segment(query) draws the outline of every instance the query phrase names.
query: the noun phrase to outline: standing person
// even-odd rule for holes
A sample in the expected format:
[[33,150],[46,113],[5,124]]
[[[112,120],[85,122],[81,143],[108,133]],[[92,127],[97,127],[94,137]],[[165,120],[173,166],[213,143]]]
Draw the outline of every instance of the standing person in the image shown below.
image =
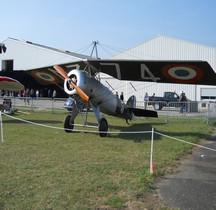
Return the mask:
[[48,93],[48,97],[51,97],[51,90],[49,88]]
[[116,97],[119,97],[118,92],[116,92]]
[[[19,97],[23,97],[24,93],[23,95],[24,91],[25,90],[20,90],[19,95]],[[4,93],[2,92],[1,96],[4,96],[2,94]]]
[[25,104],[25,106],[27,101],[28,106],[30,101],[29,98],[29,89],[26,89],[23,94]]
[[36,93],[36,97],[38,100],[39,94],[39,90],[37,88]]
[[34,94],[34,90],[32,88],[30,91],[30,96],[33,100]]
[[52,99],[56,98],[57,93],[55,89],[53,90]]
[[123,92],[121,92],[120,97],[121,101],[124,102],[124,97]]
[[187,98],[184,92],[182,90],[182,94],[181,92],[179,99],[180,105],[180,112],[182,115],[186,107],[184,106],[187,104],[183,103],[187,101]]
[[147,106],[149,99],[148,93],[146,91],[144,98],[144,109],[148,108],[147,107]]

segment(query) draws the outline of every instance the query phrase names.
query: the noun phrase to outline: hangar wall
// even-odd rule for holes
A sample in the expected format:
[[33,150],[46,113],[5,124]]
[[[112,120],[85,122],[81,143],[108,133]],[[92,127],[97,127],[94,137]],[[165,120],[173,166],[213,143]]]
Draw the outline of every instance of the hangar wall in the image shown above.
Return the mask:
[[83,58],[87,58],[90,56],[86,56],[74,53],[67,51],[60,50],[42,45],[36,44],[28,41],[24,41],[12,38],[9,38],[2,42],[3,43],[4,43],[7,48],[7,49],[6,53],[2,54],[1,53],[0,59],[1,63],[0,70],[4,70],[4,62],[1,61],[4,61],[13,60],[13,70],[24,70],[31,69],[57,64],[65,63],[82,59]]
[[[216,48],[211,47],[166,36],[159,35],[150,40],[147,41],[109,58],[112,59],[133,59],[156,60],[207,60],[214,70],[216,70]],[[89,56],[83,55],[61,50],[30,42],[11,38],[9,38],[2,42],[7,46],[7,52],[0,55],[0,71],[4,68],[3,61],[13,61],[13,70],[22,70],[38,68],[44,66],[46,66],[79,60],[89,58]],[[109,87],[114,92],[124,92],[126,101],[131,95],[136,95],[138,101],[143,101],[144,93],[148,92],[150,96],[154,93],[157,95],[162,96],[164,91],[175,91],[178,93],[184,91],[189,99],[199,101],[202,97],[203,89],[205,89],[205,98],[208,97],[208,89],[215,89],[215,86],[188,85],[168,84],[148,82],[120,81],[112,78],[106,75],[107,76],[101,76],[103,84]],[[216,99],[216,95],[210,96]]]
[[[211,47],[199,44],[178,39],[170,37],[159,35],[152,39],[129,49],[115,56],[111,57],[111,59],[127,59],[160,60],[199,60],[208,61],[212,68],[216,71],[216,48]],[[143,100],[145,92],[148,92],[150,96],[154,93],[157,95],[162,96],[164,91],[175,91],[178,93],[184,91],[189,99],[198,101],[201,100],[201,89],[206,87],[211,88],[216,88],[213,86],[189,85],[169,84],[159,84],[151,82],[132,82],[134,81],[127,82],[123,82],[116,80],[109,79],[109,80],[106,79],[112,86],[116,91],[121,92],[123,91],[127,99],[130,95],[134,94],[137,96],[137,100]],[[131,86],[134,85],[135,89]],[[215,97],[216,100],[216,94]]]

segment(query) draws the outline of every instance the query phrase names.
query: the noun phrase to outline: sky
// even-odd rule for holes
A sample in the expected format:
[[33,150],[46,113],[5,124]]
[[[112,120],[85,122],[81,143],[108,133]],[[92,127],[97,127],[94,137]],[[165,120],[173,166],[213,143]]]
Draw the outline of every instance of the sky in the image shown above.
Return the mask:
[[216,0],[210,0],[134,0],[49,0],[0,0],[1,13],[0,28],[0,43],[9,37],[25,40],[55,48],[66,50],[83,54],[90,55],[93,45],[93,41],[98,41],[98,53],[100,58],[107,58],[120,52],[138,45],[159,35],[163,35],[172,37],[213,47],[216,47]]

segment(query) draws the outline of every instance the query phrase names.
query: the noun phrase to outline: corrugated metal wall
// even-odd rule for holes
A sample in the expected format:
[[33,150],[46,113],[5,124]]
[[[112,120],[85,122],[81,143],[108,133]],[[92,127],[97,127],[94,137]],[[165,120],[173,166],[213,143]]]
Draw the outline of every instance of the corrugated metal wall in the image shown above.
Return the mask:
[[[216,48],[206,46],[173,38],[165,36],[158,36],[150,40],[127,50],[111,58],[112,59],[133,59],[156,60],[207,60],[214,70],[216,70]],[[1,54],[1,60],[8,59],[14,59],[14,69],[28,69],[51,65],[54,63],[61,63],[77,60],[77,58],[58,52],[46,49],[42,49],[36,46],[30,46],[25,42],[14,39],[7,39],[5,43],[8,49],[6,54]],[[143,101],[144,93],[148,92],[150,96],[154,93],[157,95],[162,96],[164,91],[175,91],[179,94],[183,90],[191,100],[200,100],[201,88],[216,88],[213,86],[203,86],[171,84],[160,84],[148,82],[122,81],[114,79],[107,79],[102,79],[102,83],[109,87],[107,81],[112,87],[114,92],[124,92],[125,98],[126,99],[135,94],[138,100]]]
[[156,60],[201,60],[208,61],[210,65],[211,65],[213,69],[216,69],[216,48],[210,47],[203,45],[173,38],[168,37],[164,36],[157,36],[155,38],[143,43],[113,57],[111,58],[116,59],[133,59]]
[[[185,41],[165,36],[158,36],[144,43],[129,49],[111,58],[112,59],[133,59],[156,60],[201,60],[208,61],[211,66],[215,71],[216,67],[216,48],[206,46],[195,43]],[[186,93],[187,97],[193,100],[200,100],[200,88],[205,86],[170,84],[159,84],[147,82],[131,82],[136,89],[136,92],[131,86],[129,81],[124,88],[125,83],[114,79],[115,80],[110,81],[116,89],[114,91],[124,92],[127,97],[133,94],[137,96],[137,100],[142,100],[146,91],[150,95],[154,93],[159,96],[162,96],[164,91],[175,91],[179,94],[182,90]],[[211,86],[206,86],[209,87],[215,87]]]
[[47,49],[33,45],[29,44],[27,42],[9,38],[4,41],[4,42],[7,47],[7,53],[1,55],[0,61],[3,60],[13,59],[14,61],[14,70],[27,70],[29,69],[52,65],[58,63],[58,64],[63,63],[70,62],[74,60],[79,60],[79,58],[52,50]]

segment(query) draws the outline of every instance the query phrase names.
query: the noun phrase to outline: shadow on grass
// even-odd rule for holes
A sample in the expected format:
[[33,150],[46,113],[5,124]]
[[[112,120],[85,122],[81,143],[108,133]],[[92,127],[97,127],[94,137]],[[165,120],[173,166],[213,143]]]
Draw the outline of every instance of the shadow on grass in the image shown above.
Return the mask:
[[138,143],[147,140],[151,140],[151,137],[152,125],[148,123],[144,123],[140,124],[134,124],[122,126],[112,125],[109,126],[110,130],[117,130],[120,132],[117,134],[109,134],[108,137],[113,137],[115,136],[121,139],[126,140],[130,140]]
[[[112,137],[116,136],[124,140],[130,140],[138,143],[144,141],[148,140],[150,141],[152,137],[152,132],[151,134],[152,128],[153,127],[158,125],[162,125],[165,123],[154,123],[152,124],[148,123],[145,123],[141,124],[135,124],[127,126],[117,126],[109,125],[110,129],[115,129],[120,131],[119,134],[109,134],[108,137]],[[187,132],[182,131],[176,132],[172,131],[166,132],[160,132],[159,130],[155,129],[154,128],[154,132],[162,133],[163,135],[167,135],[167,136],[179,138],[183,140],[188,137],[192,137],[196,140],[204,138],[206,139],[207,137],[207,135],[203,133],[199,132]],[[162,136],[162,135],[154,133],[154,140],[161,140]],[[139,131],[146,131],[149,133],[139,133]],[[136,133],[123,133],[125,132],[138,132]]]
[[[149,123],[145,122],[141,123],[132,123],[128,125],[126,124],[120,125],[116,125],[110,124],[113,122],[109,122],[109,131],[117,131],[117,133],[109,133],[106,138],[114,138],[116,137],[125,140],[133,141],[139,143],[147,140],[150,141],[152,137],[151,136],[152,127],[156,127],[167,123],[161,122],[157,122]],[[185,132],[181,130],[180,129],[177,133],[176,131],[161,132],[162,134],[167,135],[172,137],[176,137],[181,139],[181,135],[184,138],[188,136],[193,138],[196,139],[200,139],[202,138],[209,139],[206,134],[204,134],[200,132]],[[46,125],[57,125],[57,124],[63,127],[63,123],[61,120],[43,119],[36,119],[32,120],[28,120],[31,122]],[[14,119],[3,119],[3,124],[5,123],[18,124],[26,124],[27,122],[22,121]],[[159,140],[163,137],[162,136],[154,133],[154,140]],[[88,125],[95,126],[97,132],[97,123],[95,122],[88,122]],[[160,131],[155,128],[155,132],[159,132],[160,134]],[[93,128],[91,128],[87,130],[96,130]],[[100,135],[97,133],[93,134],[91,135]],[[67,134],[69,135],[73,135],[72,132],[71,134]],[[85,133],[85,130],[82,131]]]
[[[53,120],[25,120],[33,123],[42,124],[47,124],[45,125],[50,124],[59,124],[63,123],[61,121]],[[11,119],[4,119],[3,121],[3,125],[4,123],[19,124],[27,124],[29,123],[21,120]]]

